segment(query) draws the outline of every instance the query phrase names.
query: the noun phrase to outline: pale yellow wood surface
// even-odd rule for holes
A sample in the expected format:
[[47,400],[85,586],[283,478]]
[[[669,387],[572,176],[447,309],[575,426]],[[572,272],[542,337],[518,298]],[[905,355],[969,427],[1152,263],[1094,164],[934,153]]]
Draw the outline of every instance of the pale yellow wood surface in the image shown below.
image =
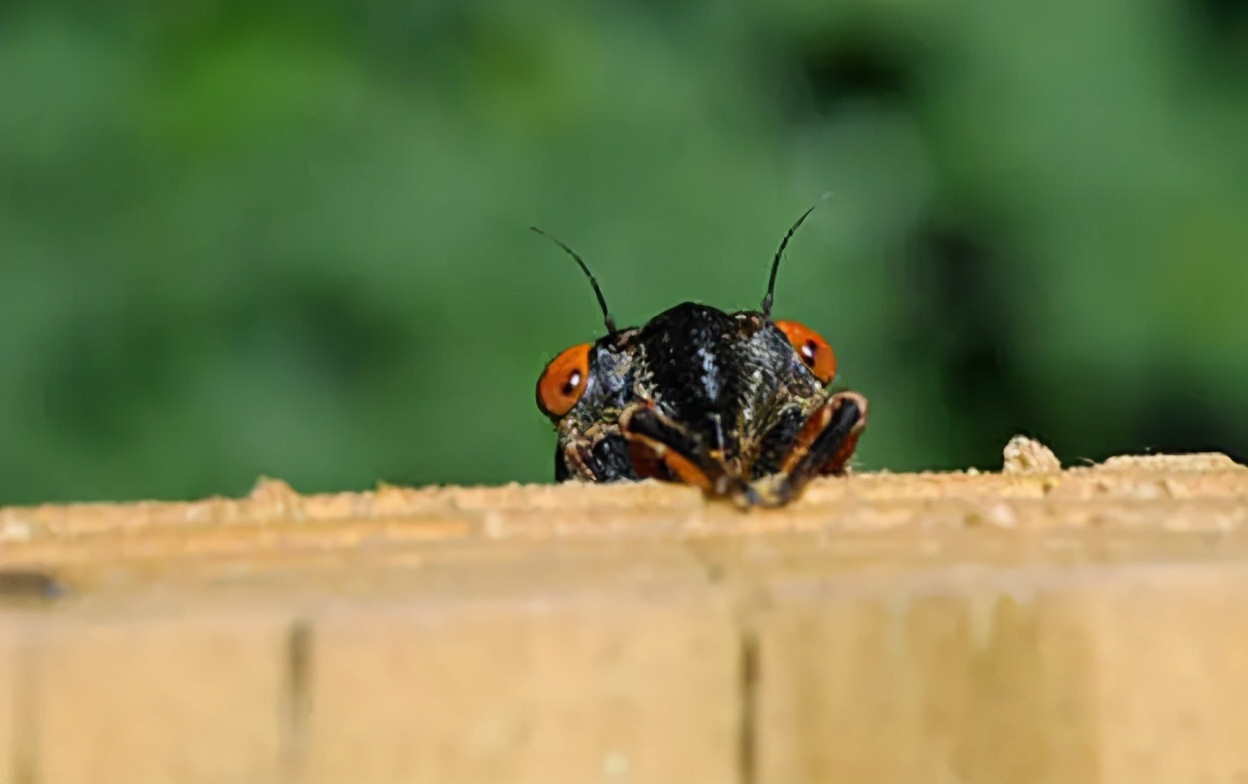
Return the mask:
[[992,474],[860,475],[817,482],[802,501],[784,510],[744,514],[683,488],[659,485],[400,489],[307,498],[271,481],[243,500],[0,509],[0,784],[102,784],[484,782],[690,782],[756,784],[803,782],[1123,784],[1248,781],[1248,472],[1219,456],[1133,458],[1059,472],[1040,448],[1022,443],[1007,451],[1006,471]]

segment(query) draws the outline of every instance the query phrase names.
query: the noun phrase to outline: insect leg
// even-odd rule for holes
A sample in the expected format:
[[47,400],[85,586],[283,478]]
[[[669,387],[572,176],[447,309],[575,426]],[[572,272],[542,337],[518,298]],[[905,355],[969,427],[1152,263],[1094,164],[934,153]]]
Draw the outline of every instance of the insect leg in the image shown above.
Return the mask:
[[842,392],[833,395],[808,416],[785,449],[784,457],[775,473],[761,478],[752,483],[747,496],[752,503],[764,506],[781,505],[793,499],[811,478],[819,475],[843,473],[866,423],[867,401],[862,395],[852,392]]
[[611,482],[625,480],[636,480],[640,478],[634,469],[630,457],[629,443],[617,432],[610,432],[595,439],[579,438],[568,443],[555,452],[555,478],[557,483],[575,479],[593,482]]
[[788,473],[808,473],[812,475],[842,474],[857,445],[858,440],[866,424],[868,405],[864,396],[854,392],[841,392],[832,396],[808,421],[784,467]]
[[739,481],[729,476],[720,462],[710,455],[696,437],[678,423],[659,413],[651,403],[636,404],[625,410],[620,419],[620,429],[632,448],[632,463],[641,475],[697,486],[708,492],[723,495],[735,488]]

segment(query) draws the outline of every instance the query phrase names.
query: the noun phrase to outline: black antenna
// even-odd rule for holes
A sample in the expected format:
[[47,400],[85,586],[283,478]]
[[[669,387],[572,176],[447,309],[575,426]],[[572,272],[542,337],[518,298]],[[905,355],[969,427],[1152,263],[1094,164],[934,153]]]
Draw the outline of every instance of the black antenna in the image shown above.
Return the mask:
[[576,261],[588,278],[593,288],[604,317],[604,323],[610,335],[618,331],[615,321],[610,314],[604,297],[596,279],[581,257],[566,244],[535,226],[530,226],[531,230],[545,237],[558,245]]
[[806,219],[822,202],[827,200],[832,194],[829,192],[824,194],[820,201],[806,210],[788,230],[784,236],[776,253],[771,267],[767,291],[762,303],[762,312],[765,318],[769,318],[774,298],[774,288],[781,259],[788,243],[796,231]]

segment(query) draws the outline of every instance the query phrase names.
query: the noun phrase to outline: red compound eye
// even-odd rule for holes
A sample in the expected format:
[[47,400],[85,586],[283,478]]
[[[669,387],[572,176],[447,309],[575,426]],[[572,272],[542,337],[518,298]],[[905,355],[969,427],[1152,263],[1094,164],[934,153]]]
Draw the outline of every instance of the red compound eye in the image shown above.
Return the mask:
[[776,325],[787,337],[802,360],[822,383],[828,383],[836,376],[837,364],[835,355],[830,345],[815,331],[798,322],[792,321],[776,321]]
[[550,418],[557,419],[568,413],[576,404],[583,394],[586,387],[589,371],[590,344],[586,343],[566,349],[553,359],[543,371],[537,383],[536,398],[539,409]]

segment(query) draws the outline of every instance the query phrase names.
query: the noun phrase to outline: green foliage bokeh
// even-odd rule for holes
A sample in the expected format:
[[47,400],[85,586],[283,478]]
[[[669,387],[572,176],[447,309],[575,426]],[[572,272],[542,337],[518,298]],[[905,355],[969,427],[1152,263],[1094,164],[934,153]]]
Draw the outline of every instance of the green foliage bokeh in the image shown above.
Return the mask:
[[995,465],[1008,436],[1025,431],[1048,441],[1068,463],[1133,449],[1217,449],[1248,456],[1248,13],[1232,0],[1046,0],[601,3],[195,1],[183,5],[15,3],[0,16],[0,503],[241,493],[265,473],[308,493],[395,483],[549,481],[554,435],[533,404],[533,382],[557,350],[602,334],[589,285],[559,249],[526,230],[535,223],[574,246],[592,264],[619,321],[633,324],[687,298],[733,309],[758,305],[773,250],[785,228],[826,190],[834,195],[792,241],[777,291],[777,314],[818,328],[837,348],[844,383],[867,394],[873,407],[857,465],[895,470]]

